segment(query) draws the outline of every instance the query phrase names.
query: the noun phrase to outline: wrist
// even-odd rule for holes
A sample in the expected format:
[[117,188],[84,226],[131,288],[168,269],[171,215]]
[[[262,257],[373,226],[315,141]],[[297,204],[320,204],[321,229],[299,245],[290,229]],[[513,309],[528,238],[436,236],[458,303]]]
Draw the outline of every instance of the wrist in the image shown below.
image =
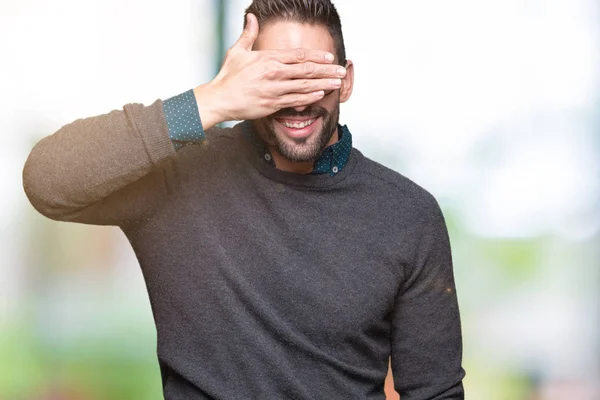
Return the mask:
[[222,108],[222,102],[218,100],[219,93],[213,82],[211,82],[198,86],[193,90],[202,123],[203,129],[207,130],[215,126],[220,123],[228,120],[226,114]]

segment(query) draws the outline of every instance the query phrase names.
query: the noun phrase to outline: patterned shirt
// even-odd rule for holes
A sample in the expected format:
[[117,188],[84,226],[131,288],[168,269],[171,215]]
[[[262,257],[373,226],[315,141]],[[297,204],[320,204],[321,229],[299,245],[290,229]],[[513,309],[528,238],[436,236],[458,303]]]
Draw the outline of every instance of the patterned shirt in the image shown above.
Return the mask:
[[[164,112],[171,139],[176,150],[181,149],[188,141],[204,141],[205,133],[203,129],[195,96],[192,89],[181,94],[167,99],[163,103]],[[339,141],[325,148],[315,163],[311,174],[321,174],[328,173],[333,176],[340,172],[347,164],[352,147],[352,136],[346,125],[338,125]],[[251,131],[247,130],[245,132],[253,143],[256,151],[263,160],[271,166],[275,167],[272,155],[265,142]]]

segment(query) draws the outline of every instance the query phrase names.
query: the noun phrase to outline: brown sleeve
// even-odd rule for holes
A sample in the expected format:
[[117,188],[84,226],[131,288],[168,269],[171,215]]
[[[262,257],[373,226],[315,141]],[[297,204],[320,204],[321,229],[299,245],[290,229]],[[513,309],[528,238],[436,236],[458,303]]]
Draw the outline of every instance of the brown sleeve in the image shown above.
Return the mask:
[[173,191],[174,164],[173,159],[176,152],[170,139],[161,99],[148,106],[136,103],[124,105],[123,110],[114,110],[106,114],[75,120],[37,142],[26,160],[23,171],[23,186],[28,199],[36,210],[49,219],[99,225],[113,225],[122,226],[148,216],[164,203],[169,194]]

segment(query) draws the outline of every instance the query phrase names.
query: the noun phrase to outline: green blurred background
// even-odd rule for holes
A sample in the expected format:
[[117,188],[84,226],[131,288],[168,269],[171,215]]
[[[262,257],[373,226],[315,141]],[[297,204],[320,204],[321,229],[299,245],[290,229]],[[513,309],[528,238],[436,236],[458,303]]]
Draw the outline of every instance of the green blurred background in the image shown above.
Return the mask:
[[[596,0],[474,0],[378,1],[338,0],[349,58],[356,64],[356,87],[351,101],[342,106],[341,122],[352,128],[355,148],[421,184],[439,198],[449,226],[463,325],[467,399],[502,400],[600,400],[600,275],[600,78],[600,7]],[[0,48],[2,56],[0,128],[2,189],[0,296],[0,400],[162,399],[153,320],[142,276],[130,245],[117,228],[53,222],[36,213],[22,191],[21,170],[28,154],[35,142],[75,119],[102,114],[131,102],[149,103],[183,92],[213,78],[224,51],[241,33],[242,13],[250,1],[169,0],[87,1],[3,0],[0,4]]]

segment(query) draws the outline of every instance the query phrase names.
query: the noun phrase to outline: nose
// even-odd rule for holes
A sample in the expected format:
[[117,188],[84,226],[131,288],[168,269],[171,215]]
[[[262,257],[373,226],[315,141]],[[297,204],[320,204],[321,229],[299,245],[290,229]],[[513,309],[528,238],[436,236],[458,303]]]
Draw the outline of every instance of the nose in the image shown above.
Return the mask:
[[307,109],[309,107],[307,106],[301,106],[299,107],[293,107],[294,110],[300,113]]

